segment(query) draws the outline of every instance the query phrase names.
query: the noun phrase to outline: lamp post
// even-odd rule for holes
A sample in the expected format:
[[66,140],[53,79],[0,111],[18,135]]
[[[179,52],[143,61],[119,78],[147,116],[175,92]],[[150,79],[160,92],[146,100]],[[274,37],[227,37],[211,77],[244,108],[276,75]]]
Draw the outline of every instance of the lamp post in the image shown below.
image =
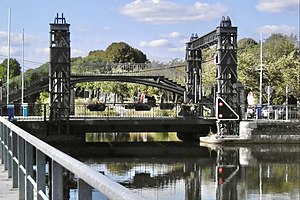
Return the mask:
[[21,103],[23,106],[24,100],[24,28],[22,31],[22,69],[21,84]]
[[9,103],[9,78],[10,70],[9,72],[10,68],[10,39],[11,23],[11,9],[9,9],[8,18],[8,52],[7,67],[7,106]]
[[263,58],[262,60],[263,55],[262,44],[263,37],[263,33],[261,33],[260,49],[260,66],[259,70],[260,74],[259,85],[260,83],[259,88],[260,93],[259,98],[259,102],[258,109],[257,118],[260,118],[262,105],[262,98],[263,94],[262,96],[263,88],[262,90],[263,84]]
[[27,116],[28,104],[29,103],[24,103],[24,66],[25,68],[24,63],[24,55],[25,53],[24,48],[25,50],[24,45],[25,40],[24,35],[24,28],[22,31],[22,68],[21,85],[21,104],[22,112],[22,116],[25,117]]

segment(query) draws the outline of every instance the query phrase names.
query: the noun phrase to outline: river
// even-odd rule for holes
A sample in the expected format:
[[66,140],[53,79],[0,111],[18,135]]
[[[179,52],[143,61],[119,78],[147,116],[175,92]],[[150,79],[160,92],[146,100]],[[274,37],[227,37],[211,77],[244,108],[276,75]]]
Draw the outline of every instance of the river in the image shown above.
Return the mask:
[[[75,157],[84,162],[96,170],[146,198],[150,200],[223,200],[258,199],[269,200],[278,199],[289,200],[300,199],[300,145],[286,145],[278,144],[238,146],[223,146],[181,142],[177,138],[175,133],[132,133],[110,134],[88,134],[86,138],[87,142],[79,154],[72,151]],[[93,191],[93,200],[107,199],[98,192]],[[77,189],[70,189],[70,199],[75,200]]]

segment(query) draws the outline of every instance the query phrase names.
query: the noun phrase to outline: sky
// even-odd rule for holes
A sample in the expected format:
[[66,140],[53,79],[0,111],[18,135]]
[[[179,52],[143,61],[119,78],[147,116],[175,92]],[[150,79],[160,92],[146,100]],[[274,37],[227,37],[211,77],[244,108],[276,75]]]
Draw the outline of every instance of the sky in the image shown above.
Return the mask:
[[300,0],[183,0],[83,0],[0,0],[0,63],[8,56],[8,32],[9,10],[11,10],[10,55],[22,64],[22,33],[24,28],[24,69],[37,67],[49,60],[49,32],[50,28],[49,23],[53,23],[57,13],[63,14],[70,26],[71,40],[71,57],[86,56],[93,50],[105,50],[112,42],[125,42],[131,46],[140,50],[147,55],[148,60],[153,61],[168,62],[174,59],[185,59],[185,43],[189,40],[192,33],[196,33],[201,36],[214,30],[220,23],[222,16],[230,16],[233,26],[238,26],[238,39],[249,38],[259,41],[262,32],[264,39],[268,38],[272,33],[293,34],[300,38],[299,24]]

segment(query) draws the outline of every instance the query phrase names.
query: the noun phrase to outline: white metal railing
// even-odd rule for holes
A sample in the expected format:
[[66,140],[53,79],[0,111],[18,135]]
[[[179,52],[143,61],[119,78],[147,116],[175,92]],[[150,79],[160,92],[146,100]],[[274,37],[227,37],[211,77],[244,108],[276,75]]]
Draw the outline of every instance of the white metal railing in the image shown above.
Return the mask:
[[247,109],[246,113],[247,119],[259,119],[278,120],[300,120],[300,106],[294,105],[263,105],[263,107],[253,106],[248,106]]
[[[172,118],[181,117],[184,115],[181,113],[182,109],[181,106],[183,105],[179,103],[164,103],[160,104],[156,103],[150,104],[144,104],[145,109],[138,110],[134,108],[134,103],[108,103],[102,104],[103,110],[92,110],[88,108],[88,104],[80,103],[82,104],[71,104],[70,107],[72,111],[70,117],[71,118]],[[49,105],[41,104],[29,103],[27,106],[26,116],[22,115],[22,109],[21,104],[14,104],[13,112],[14,114],[13,118],[17,119],[19,121],[25,120],[28,121],[32,120],[35,121],[40,121],[42,120],[47,121],[49,118],[50,108],[49,110]],[[203,104],[203,118],[209,118],[214,117],[214,113],[212,111],[213,104],[205,103],[207,104]],[[6,104],[0,104],[0,116],[8,116],[9,114]]]
[[[63,199],[63,175],[66,170],[74,174],[78,179],[77,185],[78,191],[78,200],[92,200],[92,187],[110,199],[131,200],[144,198],[115,182],[81,162],[60,151],[25,131],[2,117],[0,117],[0,153],[1,163],[4,164],[4,169],[8,171],[8,177],[12,179],[13,187],[19,189],[19,199],[23,199],[30,200],[34,199],[41,200],[49,200],[47,199],[58,200]],[[47,185],[46,180],[47,175],[50,179],[50,184]],[[46,166],[50,166],[48,172],[46,171]]]

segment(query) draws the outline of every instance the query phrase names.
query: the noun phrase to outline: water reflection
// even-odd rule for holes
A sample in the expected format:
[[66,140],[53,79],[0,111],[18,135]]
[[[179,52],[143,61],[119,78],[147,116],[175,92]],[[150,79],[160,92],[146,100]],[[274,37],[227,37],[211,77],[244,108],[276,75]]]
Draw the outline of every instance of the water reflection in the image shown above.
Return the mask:
[[156,133],[158,132],[137,133],[133,132],[133,133],[126,132],[124,133],[86,133],[86,141],[89,142],[140,142],[157,141],[155,142],[164,141],[181,141],[177,138],[177,134],[174,132],[164,132]]
[[[129,188],[147,199],[167,200],[174,199],[183,199],[187,200],[202,199],[216,200],[225,199],[235,200],[242,199],[300,199],[300,184],[300,145],[258,145],[230,147],[211,145],[201,146],[204,144],[194,143],[186,143],[177,141],[171,142],[165,142],[149,141],[147,142],[109,142],[110,145],[102,145],[106,142],[97,143],[101,148],[102,155],[91,158],[80,158],[86,163],[101,173]],[[106,199],[98,193],[93,192],[93,199]]]
[[[189,148],[185,145],[177,144],[178,147],[164,143],[163,143],[165,150],[165,156],[159,155],[156,154],[156,157],[142,158],[109,158],[96,160],[94,159],[85,160],[85,163],[114,180],[142,195],[147,199],[201,199],[201,184],[206,185],[211,183],[204,181],[212,178],[214,163],[216,156],[213,156],[211,152],[209,152],[207,148],[198,147],[194,146],[193,149],[197,152],[199,157],[195,157],[195,153],[191,154],[184,154],[183,152],[185,147]],[[148,152],[152,147],[146,147]],[[176,157],[174,151],[179,153]],[[190,152],[191,148],[187,151]],[[159,148],[157,145],[155,148]],[[203,179],[204,183],[201,183]]]

